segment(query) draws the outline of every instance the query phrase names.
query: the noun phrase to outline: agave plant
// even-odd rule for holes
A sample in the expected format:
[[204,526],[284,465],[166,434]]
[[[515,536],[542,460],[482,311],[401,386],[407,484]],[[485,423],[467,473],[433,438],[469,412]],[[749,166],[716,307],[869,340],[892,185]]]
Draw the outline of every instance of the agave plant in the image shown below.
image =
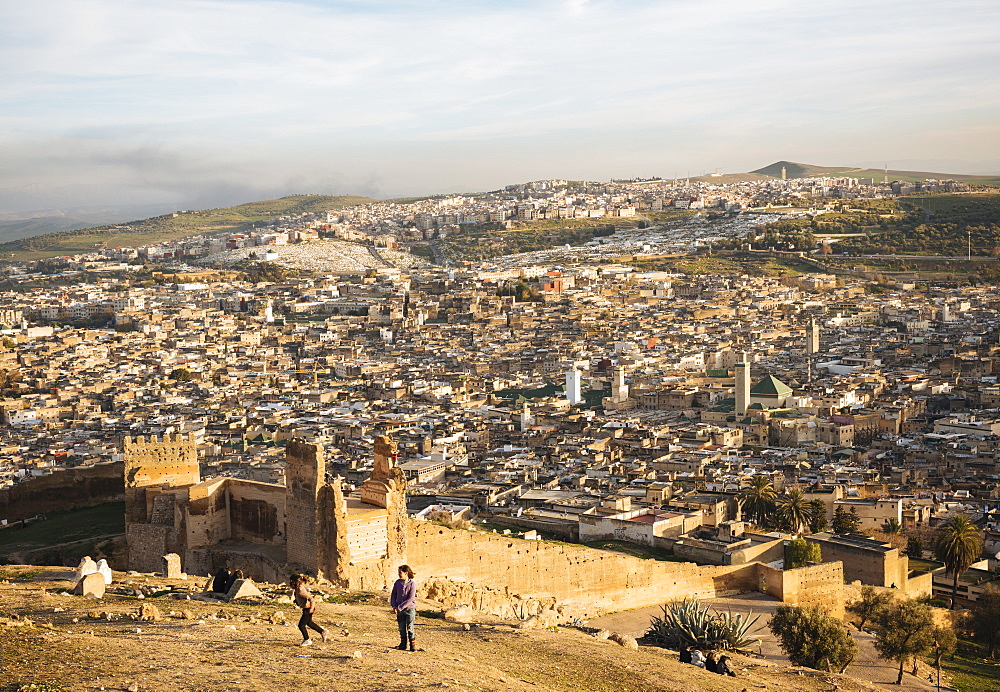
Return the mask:
[[686,646],[702,649],[746,650],[760,639],[752,634],[760,616],[753,616],[752,612],[745,614],[713,613],[696,599],[684,599],[661,606],[663,617],[653,616],[646,637],[664,646],[675,648]]

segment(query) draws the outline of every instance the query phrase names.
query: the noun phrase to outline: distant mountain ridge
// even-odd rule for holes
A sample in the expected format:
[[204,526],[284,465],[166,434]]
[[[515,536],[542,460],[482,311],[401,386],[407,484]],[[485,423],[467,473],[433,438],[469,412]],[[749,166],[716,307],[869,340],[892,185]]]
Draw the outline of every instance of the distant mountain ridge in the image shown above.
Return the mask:
[[879,182],[886,178],[890,181],[898,180],[911,182],[931,179],[944,180],[948,179],[976,183],[995,185],[1000,184],[1000,176],[984,176],[887,169],[877,169],[839,166],[833,167],[787,161],[779,161],[750,172],[754,174],[781,179],[783,167],[787,179],[811,177],[837,177],[872,178]]

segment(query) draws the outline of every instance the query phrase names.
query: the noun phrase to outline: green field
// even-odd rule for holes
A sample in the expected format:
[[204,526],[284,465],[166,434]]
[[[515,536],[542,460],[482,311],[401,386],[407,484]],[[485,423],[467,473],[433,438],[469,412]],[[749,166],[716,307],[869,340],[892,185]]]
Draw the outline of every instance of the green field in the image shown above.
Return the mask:
[[87,253],[99,248],[136,246],[177,239],[194,235],[248,230],[256,223],[264,223],[281,216],[321,212],[376,201],[366,197],[350,196],[296,195],[278,199],[241,204],[233,207],[196,211],[187,211],[131,222],[44,234],[0,244],[0,252],[5,257],[18,260],[29,260],[55,256]]
[[[1000,662],[987,659],[981,655],[986,653],[982,648],[966,640],[961,640],[959,644],[959,652],[952,656],[943,657],[941,666],[944,679],[946,676],[960,692],[1000,692]],[[932,660],[924,659],[929,663],[933,664]]]

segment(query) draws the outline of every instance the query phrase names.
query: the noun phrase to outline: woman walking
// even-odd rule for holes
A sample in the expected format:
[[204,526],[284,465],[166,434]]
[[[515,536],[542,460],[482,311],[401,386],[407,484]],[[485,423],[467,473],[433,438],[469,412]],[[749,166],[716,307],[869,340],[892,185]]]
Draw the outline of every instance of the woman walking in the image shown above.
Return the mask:
[[297,626],[303,637],[300,647],[314,644],[307,631],[311,629],[319,633],[323,642],[327,642],[327,633],[325,629],[315,624],[312,619],[315,609],[314,598],[305,586],[306,578],[303,574],[292,574],[289,579],[289,584],[294,593],[294,603],[303,611]]
[[391,592],[390,605],[396,615],[400,636],[399,650],[407,650],[407,644],[410,651],[416,651],[414,630],[416,599],[415,573],[409,566],[404,564],[398,568],[399,579],[395,582]]

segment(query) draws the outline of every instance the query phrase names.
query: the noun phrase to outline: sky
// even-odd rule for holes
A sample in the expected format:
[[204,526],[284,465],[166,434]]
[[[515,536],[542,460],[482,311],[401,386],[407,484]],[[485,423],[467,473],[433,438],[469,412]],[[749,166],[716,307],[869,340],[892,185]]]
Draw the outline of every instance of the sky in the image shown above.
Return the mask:
[[295,193],[356,194],[385,197],[496,189],[511,183],[550,178],[605,180],[615,177],[676,176],[748,171],[781,160],[832,166],[853,165],[959,173],[1000,173],[1000,3],[987,0],[836,0],[503,0],[366,0],[35,0],[0,2],[0,213],[82,206],[162,205],[164,210],[213,207]]

